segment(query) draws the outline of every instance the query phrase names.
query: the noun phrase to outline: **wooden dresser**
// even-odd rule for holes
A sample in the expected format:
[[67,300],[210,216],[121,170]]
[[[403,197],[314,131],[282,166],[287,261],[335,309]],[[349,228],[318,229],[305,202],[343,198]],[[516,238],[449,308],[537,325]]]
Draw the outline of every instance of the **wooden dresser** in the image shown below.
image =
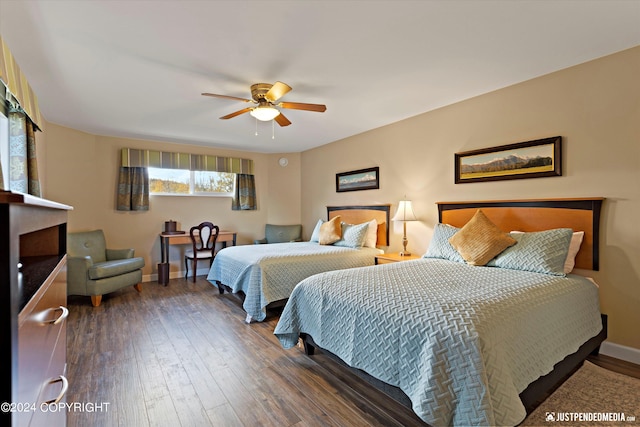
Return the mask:
[[2,426],[66,426],[66,411],[56,404],[65,401],[64,394],[68,386],[66,376],[66,318],[68,314],[66,306],[66,241],[68,212],[72,207],[32,196],[4,191],[0,191],[0,249],[1,259],[0,266],[1,286],[0,290],[1,350],[4,360],[10,360],[10,369],[3,369],[0,374],[0,396]]

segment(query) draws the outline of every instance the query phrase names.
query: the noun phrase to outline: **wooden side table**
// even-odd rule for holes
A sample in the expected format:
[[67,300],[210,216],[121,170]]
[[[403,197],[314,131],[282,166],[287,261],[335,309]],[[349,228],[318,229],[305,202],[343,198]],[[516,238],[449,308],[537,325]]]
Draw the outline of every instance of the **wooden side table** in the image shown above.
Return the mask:
[[375,255],[375,265],[404,261],[420,259],[423,256],[414,254],[410,255],[402,256],[398,253],[384,253],[386,254]]

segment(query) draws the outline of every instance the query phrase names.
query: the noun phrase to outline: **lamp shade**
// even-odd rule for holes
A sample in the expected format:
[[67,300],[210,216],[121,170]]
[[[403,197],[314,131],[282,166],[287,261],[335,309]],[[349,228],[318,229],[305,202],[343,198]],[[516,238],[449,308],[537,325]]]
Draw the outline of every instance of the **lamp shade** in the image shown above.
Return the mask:
[[254,108],[250,111],[250,115],[261,121],[270,121],[276,117],[281,113],[278,109],[268,106],[259,106]]
[[396,213],[392,219],[394,221],[418,221],[413,211],[412,202],[408,200],[403,200],[399,202],[398,208]]

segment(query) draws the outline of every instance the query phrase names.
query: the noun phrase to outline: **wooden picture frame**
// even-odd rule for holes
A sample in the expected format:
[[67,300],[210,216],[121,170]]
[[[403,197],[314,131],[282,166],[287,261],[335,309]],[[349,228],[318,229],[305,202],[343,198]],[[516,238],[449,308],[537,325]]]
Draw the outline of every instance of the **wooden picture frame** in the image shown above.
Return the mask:
[[455,153],[455,184],[463,183],[545,177],[562,175],[562,149],[561,136],[517,143],[464,152]]
[[379,189],[379,167],[373,167],[371,168],[363,169],[340,173],[336,173],[336,192],[342,192],[364,190],[375,189]]

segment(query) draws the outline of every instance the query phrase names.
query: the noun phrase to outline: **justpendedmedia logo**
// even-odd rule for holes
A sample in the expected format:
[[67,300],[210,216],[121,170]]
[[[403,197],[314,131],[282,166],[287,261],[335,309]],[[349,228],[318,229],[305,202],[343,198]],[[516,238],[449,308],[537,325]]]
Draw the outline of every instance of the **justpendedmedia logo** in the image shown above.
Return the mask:
[[545,412],[545,422],[610,422],[614,423],[627,422],[635,422],[637,417],[618,412]]

